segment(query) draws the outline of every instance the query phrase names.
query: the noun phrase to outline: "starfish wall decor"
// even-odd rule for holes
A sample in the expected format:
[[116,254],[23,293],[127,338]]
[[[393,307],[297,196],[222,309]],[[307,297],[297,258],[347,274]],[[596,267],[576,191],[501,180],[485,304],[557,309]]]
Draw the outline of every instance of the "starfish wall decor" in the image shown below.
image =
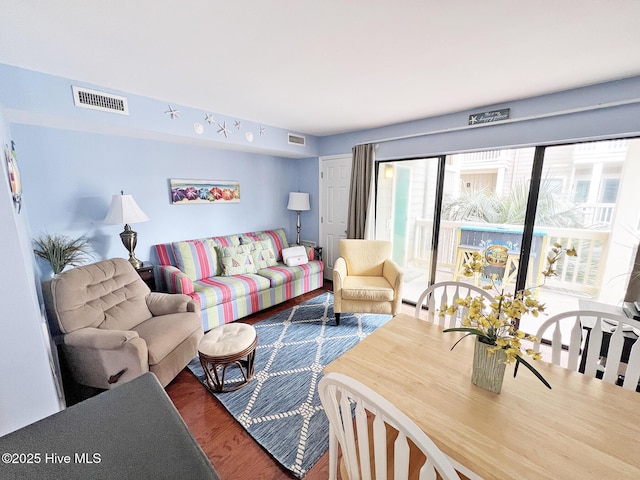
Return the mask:
[[221,124],[218,124],[219,129],[220,128],[217,132],[217,133],[222,134],[224,134],[225,138],[228,138],[228,136],[231,132],[230,131],[226,125],[226,121]]
[[165,114],[170,115],[172,120],[173,119],[176,118],[180,118],[179,114],[179,110],[174,110],[169,104],[169,110],[165,112]]
[[[217,133],[222,134],[227,138],[232,134],[231,128],[227,126],[227,122],[223,121],[222,123],[217,123],[218,128]],[[180,118],[180,110],[175,109],[170,105],[168,105],[169,110],[165,111],[164,113],[173,119]],[[205,114],[204,120],[210,125],[216,123],[213,114]],[[193,125],[197,133],[201,134],[203,130],[202,125],[197,123]],[[237,130],[242,129],[242,122],[239,120],[234,120],[234,125]],[[266,135],[266,127],[260,125],[259,130],[259,135],[262,136]],[[253,133],[248,132],[244,135],[249,142],[253,142]]]

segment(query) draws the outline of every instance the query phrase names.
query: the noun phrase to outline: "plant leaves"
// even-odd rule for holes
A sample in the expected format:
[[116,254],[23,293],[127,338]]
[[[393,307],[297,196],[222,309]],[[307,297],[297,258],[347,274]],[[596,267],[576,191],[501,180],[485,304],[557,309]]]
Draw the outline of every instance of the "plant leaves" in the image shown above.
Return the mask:
[[453,350],[458,343],[469,336],[473,335],[477,336],[481,339],[487,340],[483,343],[487,343],[493,345],[494,343],[491,338],[486,335],[485,333],[480,330],[468,327],[456,327],[454,328],[450,328],[443,330],[443,333],[454,332],[464,332],[468,333],[454,343],[450,350]]
[[520,356],[516,356],[516,365],[514,369],[514,377],[516,376],[518,369],[518,365],[521,363],[525,365],[547,388],[552,389],[551,385],[544,378],[535,368]]

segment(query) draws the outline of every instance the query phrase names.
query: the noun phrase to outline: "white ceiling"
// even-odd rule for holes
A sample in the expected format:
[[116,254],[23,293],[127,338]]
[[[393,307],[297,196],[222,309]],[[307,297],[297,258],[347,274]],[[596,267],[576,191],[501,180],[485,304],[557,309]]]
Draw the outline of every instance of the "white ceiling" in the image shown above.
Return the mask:
[[498,103],[640,74],[640,0],[307,0],[106,0],[0,0],[0,62],[182,105],[309,134],[324,135],[379,126]]

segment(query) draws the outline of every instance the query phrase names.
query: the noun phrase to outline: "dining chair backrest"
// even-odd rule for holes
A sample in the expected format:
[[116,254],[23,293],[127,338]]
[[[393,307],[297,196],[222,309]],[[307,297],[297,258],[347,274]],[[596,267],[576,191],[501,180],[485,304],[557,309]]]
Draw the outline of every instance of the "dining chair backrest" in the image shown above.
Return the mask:
[[[349,480],[364,480],[388,478],[386,472],[393,472],[392,479],[401,480],[409,478],[409,471],[419,471],[419,480],[436,479],[436,471],[443,480],[451,480],[460,478],[447,457],[420,428],[396,407],[376,392],[352,378],[338,373],[329,373],[319,381],[319,394],[326,414],[329,420],[330,446],[330,469],[329,478],[333,480],[337,477],[337,455],[339,446],[342,453],[342,461]],[[410,446],[411,441],[419,451]]]
[[430,323],[434,323],[446,328],[450,328],[455,327],[458,320],[462,319],[467,312],[465,308],[460,309],[456,314],[452,315],[447,314],[440,316],[439,311],[444,309],[445,305],[455,305],[455,301],[460,298],[464,299],[468,296],[482,296],[487,300],[484,304],[488,305],[495,300],[490,292],[479,287],[468,283],[453,281],[444,281],[435,283],[422,292],[416,304],[415,313],[415,317],[422,318],[426,306],[426,318]]
[[636,391],[640,377],[640,343],[637,338],[640,333],[640,322],[624,316],[592,310],[576,310],[561,313],[551,317],[540,326],[536,334],[537,342],[534,343],[534,350],[540,353],[540,343],[545,340],[551,343],[551,363],[579,372],[592,377],[601,377],[606,382],[616,384],[622,382],[622,387]]

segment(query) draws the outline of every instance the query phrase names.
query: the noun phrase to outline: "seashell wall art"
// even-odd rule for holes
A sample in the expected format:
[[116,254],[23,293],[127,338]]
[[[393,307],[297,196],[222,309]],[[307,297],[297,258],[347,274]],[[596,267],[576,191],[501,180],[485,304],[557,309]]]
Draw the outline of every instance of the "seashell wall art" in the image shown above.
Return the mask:
[[238,203],[240,200],[240,187],[239,182],[235,181],[219,180],[198,180],[176,179],[170,179],[171,203],[183,205],[206,203]]

